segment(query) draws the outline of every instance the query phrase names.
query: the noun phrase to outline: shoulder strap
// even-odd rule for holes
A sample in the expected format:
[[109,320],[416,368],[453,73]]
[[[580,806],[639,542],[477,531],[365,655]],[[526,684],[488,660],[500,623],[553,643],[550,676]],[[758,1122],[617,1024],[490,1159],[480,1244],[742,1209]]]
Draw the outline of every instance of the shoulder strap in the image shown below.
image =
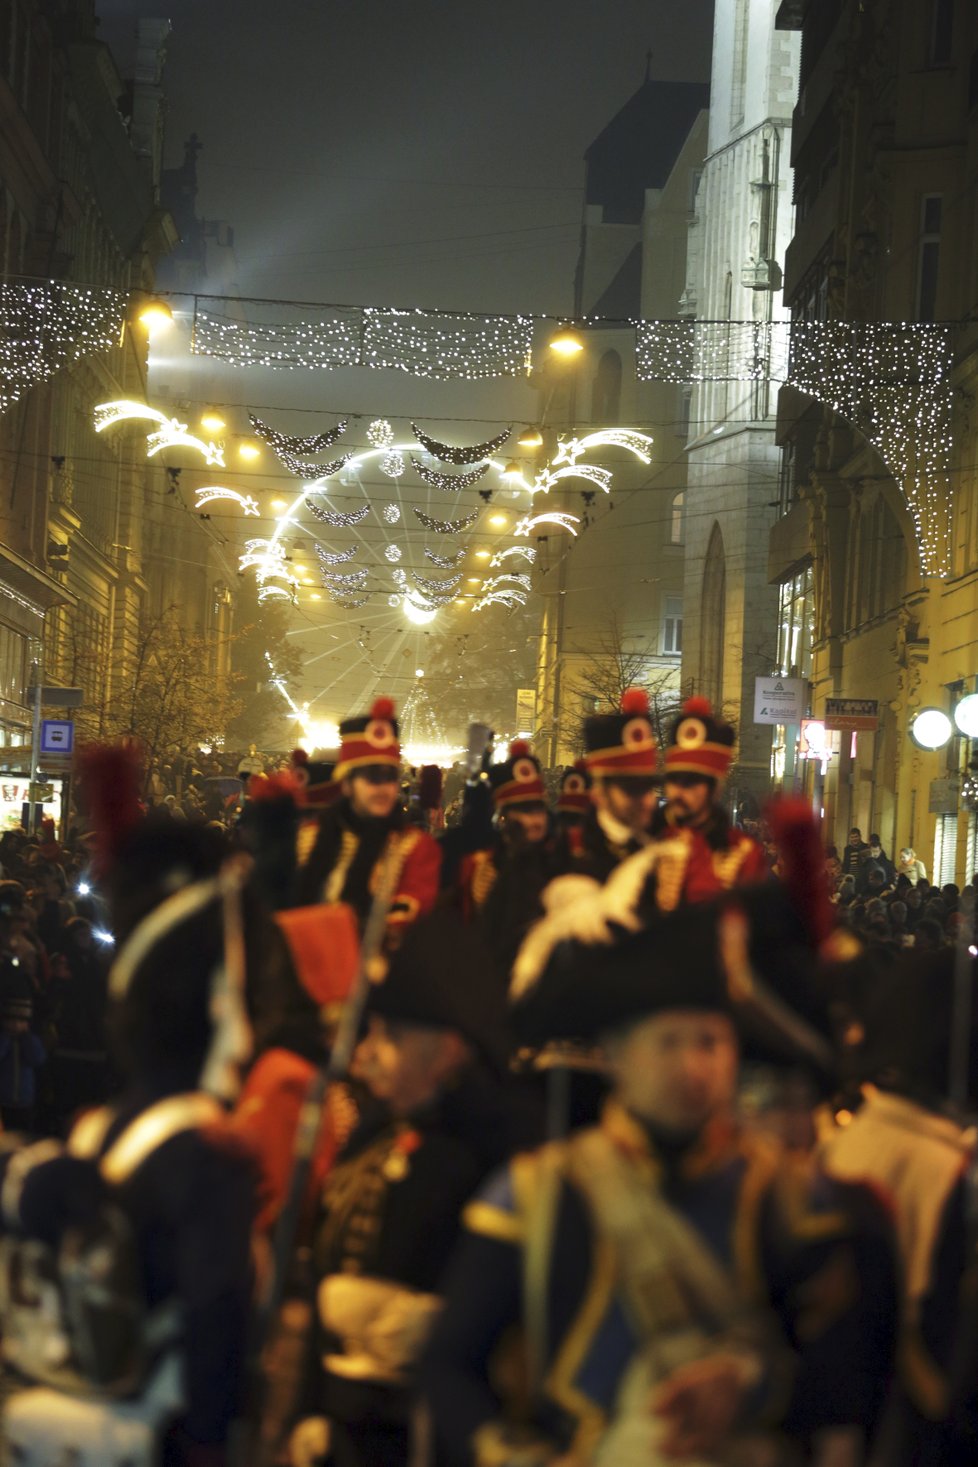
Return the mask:
[[[224,1110],[213,1097],[202,1092],[190,1092],[167,1097],[147,1109],[125,1128],[101,1157],[99,1167],[105,1180],[116,1185],[126,1181],[163,1143],[184,1132],[214,1124],[224,1117]],[[115,1115],[110,1106],[86,1113],[73,1129],[67,1144],[68,1152],[75,1157],[94,1158],[98,1156]]]
[[546,1375],[549,1348],[548,1313],[548,1296],[556,1215],[565,1153],[557,1142],[544,1147],[536,1156],[536,1176],[524,1242],[523,1269],[525,1342],[531,1399],[537,1399]]

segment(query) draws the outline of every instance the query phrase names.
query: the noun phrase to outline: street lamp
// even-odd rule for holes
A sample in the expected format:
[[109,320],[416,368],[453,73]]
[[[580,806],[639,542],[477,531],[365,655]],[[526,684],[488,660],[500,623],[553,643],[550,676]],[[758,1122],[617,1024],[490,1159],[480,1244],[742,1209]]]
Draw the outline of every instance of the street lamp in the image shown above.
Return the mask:
[[518,446],[526,450],[534,450],[540,448],[544,443],[543,435],[539,427],[528,425],[521,433],[517,441]]
[[952,721],[944,711],[935,707],[925,707],[917,712],[910,724],[910,737],[919,748],[933,752],[947,744],[954,731]]
[[575,357],[584,350],[584,343],[580,333],[569,327],[564,327],[559,330],[549,343],[550,350],[562,358],[571,358]]
[[978,693],[973,693],[965,696],[958,702],[953,711],[954,722],[959,732],[970,739],[978,739]]
[[137,318],[151,336],[172,326],[174,320],[172,310],[166,301],[158,297],[149,297],[139,306]]

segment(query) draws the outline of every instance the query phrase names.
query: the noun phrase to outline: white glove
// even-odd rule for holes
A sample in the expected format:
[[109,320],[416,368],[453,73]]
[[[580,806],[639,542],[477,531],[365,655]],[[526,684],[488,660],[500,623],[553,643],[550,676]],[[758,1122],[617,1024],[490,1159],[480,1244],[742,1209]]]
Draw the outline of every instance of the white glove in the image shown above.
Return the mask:
[[325,1417],[307,1417],[296,1425],[289,1438],[288,1450],[290,1467],[318,1467],[325,1461],[330,1445],[330,1434],[329,1423]]

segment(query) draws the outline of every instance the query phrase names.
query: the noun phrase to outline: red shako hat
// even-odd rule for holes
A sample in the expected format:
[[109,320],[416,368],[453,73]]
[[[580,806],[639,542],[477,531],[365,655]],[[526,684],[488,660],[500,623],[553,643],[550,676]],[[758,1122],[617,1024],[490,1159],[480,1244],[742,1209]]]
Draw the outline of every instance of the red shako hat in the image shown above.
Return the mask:
[[734,759],[735,745],[735,733],[733,727],[716,717],[709,700],[694,696],[686,701],[671,731],[669,746],[665,754],[666,777],[673,773],[688,773],[712,779],[719,784],[725,780]]
[[655,732],[650,719],[648,695],[642,688],[630,688],[622,695],[619,713],[593,715],[585,721],[585,762],[592,777],[640,776],[646,778],[656,773],[658,760]]
[[340,723],[341,746],[333,777],[337,781],[368,766],[384,765],[399,769],[401,761],[394,702],[389,698],[380,696],[374,702],[368,715],[347,719]]
[[580,758],[573,766],[564,770],[561,777],[560,789],[556,805],[557,813],[583,815],[588,813],[592,804],[589,792],[592,783],[586,761]]
[[303,748],[297,748],[291,753],[290,764],[295,787],[294,797],[299,808],[320,809],[333,803],[339,793],[333,776],[337,761],[335,756],[319,754],[313,759]]
[[546,794],[539,762],[533,754],[531,747],[526,741],[518,740],[511,743],[508,760],[491,766],[489,770],[489,780],[492,790],[494,805],[497,812],[515,805],[533,803],[546,803]]

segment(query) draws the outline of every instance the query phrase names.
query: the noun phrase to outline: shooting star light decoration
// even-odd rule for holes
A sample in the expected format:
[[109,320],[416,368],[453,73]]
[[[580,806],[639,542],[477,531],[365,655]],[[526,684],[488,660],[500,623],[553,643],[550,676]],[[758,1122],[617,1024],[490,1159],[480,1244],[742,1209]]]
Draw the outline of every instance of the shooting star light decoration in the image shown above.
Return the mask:
[[257,500],[249,495],[245,495],[234,489],[226,486],[213,485],[201,487],[196,490],[195,508],[199,510],[212,502],[223,499],[237,502],[241,507],[245,516],[261,517]]
[[528,537],[532,531],[542,524],[553,524],[570,532],[572,536],[576,537],[577,531],[574,527],[580,523],[579,517],[563,511],[549,511],[533,516],[529,515],[525,516],[518,521],[513,532],[515,537]]
[[147,405],[130,400],[118,400],[97,405],[93,411],[94,432],[99,433],[124,421],[140,420],[158,423],[158,427],[146,435],[148,458],[152,458],[165,448],[179,446],[189,447],[201,453],[207,466],[225,468],[223,448],[212,441],[207,442],[188,432],[188,425]]

